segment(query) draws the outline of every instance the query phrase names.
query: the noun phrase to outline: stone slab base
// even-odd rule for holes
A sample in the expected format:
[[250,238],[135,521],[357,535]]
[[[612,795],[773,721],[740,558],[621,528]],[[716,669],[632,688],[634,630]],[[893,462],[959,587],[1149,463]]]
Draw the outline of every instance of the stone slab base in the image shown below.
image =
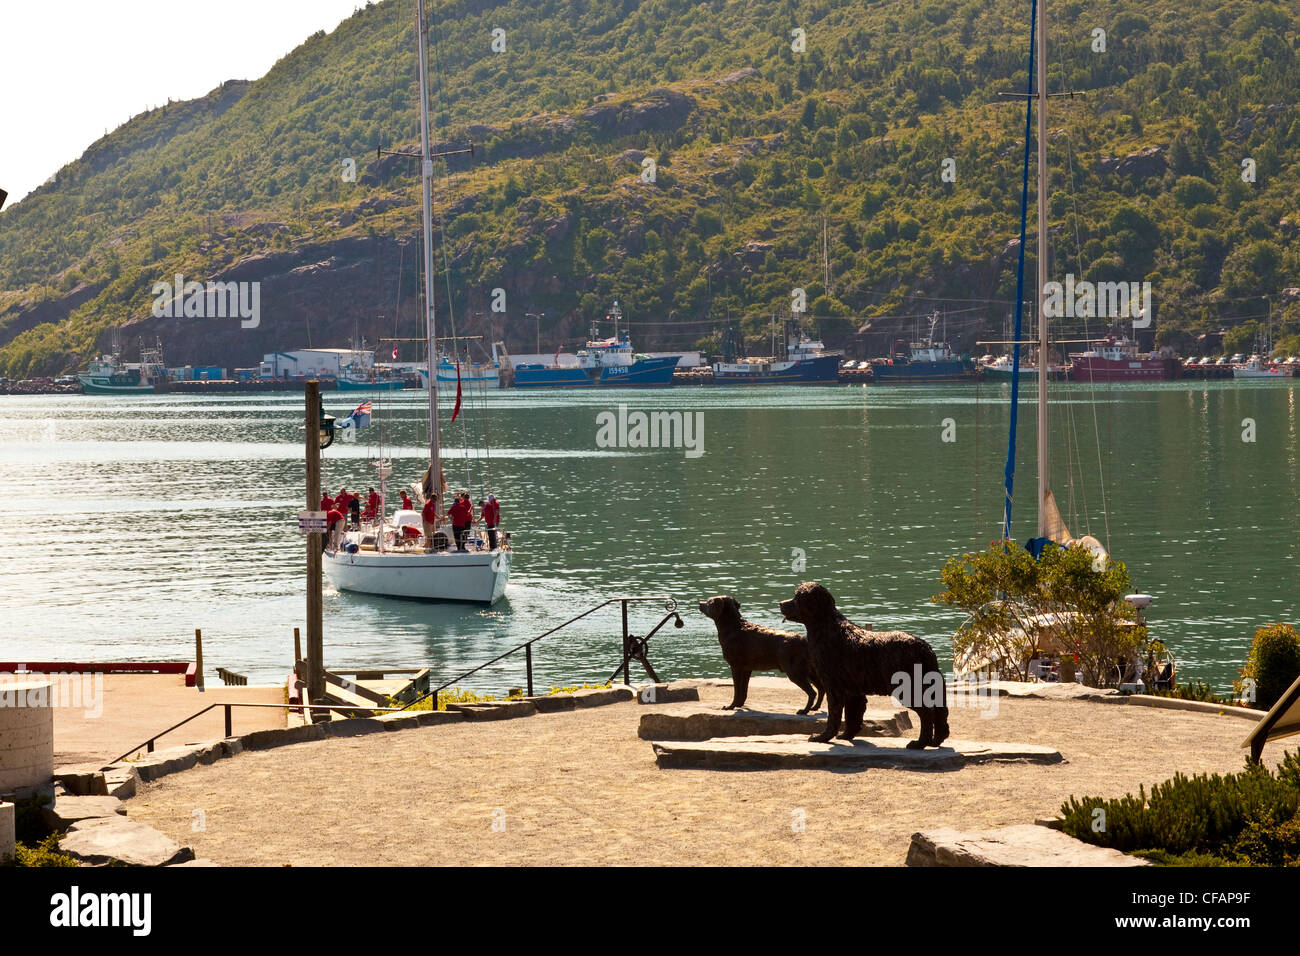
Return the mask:
[[856,769],[876,767],[918,770],[954,770],[973,763],[996,762],[1060,763],[1064,760],[1059,752],[1047,747],[1025,744],[948,740],[942,747],[912,750],[906,747],[908,740],[901,738],[877,738],[848,742],[817,743],[796,735],[713,739],[705,741],[654,741],[652,745],[659,767],[748,770],[771,769]]
[[[639,737],[649,740],[703,741],[713,738],[725,738],[798,734],[809,736],[822,732],[825,726],[826,713],[804,715],[745,709],[725,710],[720,708],[676,707],[667,710],[643,713],[640,721]],[[909,711],[900,709],[889,711],[868,711],[864,717],[861,737],[899,737],[912,728]]]

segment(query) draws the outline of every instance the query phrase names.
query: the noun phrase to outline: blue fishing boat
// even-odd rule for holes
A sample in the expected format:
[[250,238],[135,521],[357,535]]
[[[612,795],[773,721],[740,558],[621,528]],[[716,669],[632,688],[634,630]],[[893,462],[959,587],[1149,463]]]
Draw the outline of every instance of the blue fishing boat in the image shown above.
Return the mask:
[[608,339],[596,340],[597,330],[593,325],[592,337],[583,349],[573,356],[557,354],[552,365],[526,364],[514,366],[514,387],[521,388],[662,387],[672,385],[674,372],[680,356],[652,357],[634,352],[627,331],[619,332],[618,325],[622,315],[619,304],[616,300],[608,317],[614,321],[614,335]]
[[935,340],[935,329],[940,315],[936,312],[930,319],[929,333],[925,342],[910,343],[909,354],[905,359],[896,357],[888,364],[873,365],[873,382],[877,384],[893,384],[973,382],[979,378],[979,369],[969,356],[954,354],[947,343]]
[[780,360],[774,358],[750,358],[735,360],[724,353],[724,361],[713,364],[713,382],[717,385],[756,384],[836,384],[839,379],[839,362],[843,356],[842,352],[828,352],[822,342],[811,340],[799,329],[788,335],[786,359]]

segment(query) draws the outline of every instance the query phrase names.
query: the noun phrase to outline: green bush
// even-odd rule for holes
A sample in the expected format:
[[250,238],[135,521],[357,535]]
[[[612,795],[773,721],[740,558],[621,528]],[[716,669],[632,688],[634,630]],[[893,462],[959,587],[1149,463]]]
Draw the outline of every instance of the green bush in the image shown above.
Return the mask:
[[0,861],[0,865],[22,867],[76,867],[80,865],[75,858],[59,851],[59,840],[63,834],[55,833],[31,846],[20,842],[16,844],[16,852],[13,858]]
[[1289,624],[1278,623],[1257,629],[1248,658],[1235,685],[1238,692],[1250,700],[1253,686],[1254,707],[1267,710],[1275,704],[1300,674],[1300,634]]
[[1132,589],[1124,563],[1110,560],[1099,571],[1093,553],[1081,547],[1047,547],[1037,560],[1018,543],[997,541],[984,551],[951,557],[940,573],[945,590],[930,599],[969,615],[954,636],[954,656],[959,661],[988,659],[1002,679],[1028,680],[1028,663],[1044,649],[1074,658],[1088,686],[1115,684],[1117,659],[1128,659],[1147,639],[1146,627],[1136,623],[1136,610],[1122,599]]
[[1061,808],[1063,832],[1089,843],[1143,856],[1160,863],[1183,865],[1300,865],[1300,755],[1287,752],[1276,774],[1258,764],[1249,764],[1237,774],[1186,776],[1182,774],[1152,786],[1149,797],[1143,787],[1135,798],[1131,793],[1119,799],[1071,798]]

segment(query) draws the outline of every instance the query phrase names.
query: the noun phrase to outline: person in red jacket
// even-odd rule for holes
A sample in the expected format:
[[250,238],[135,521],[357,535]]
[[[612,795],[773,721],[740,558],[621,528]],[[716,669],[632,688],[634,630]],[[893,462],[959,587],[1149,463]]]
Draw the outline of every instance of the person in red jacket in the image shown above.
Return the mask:
[[433,495],[426,500],[422,509],[422,520],[427,552],[434,550],[436,523],[439,516],[437,506],[437,496]]
[[489,549],[493,550],[497,549],[497,528],[500,522],[500,506],[495,496],[490,494],[486,503],[482,503],[480,516],[486,529],[489,543]]
[[327,526],[328,532],[325,539],[328,543],[328,547],[335,550],[340,546],[344,523],[343,514],[336,507],[327,511]]
[[320,510],[326,512],[333,510],[335,506],[334,500],[329,496],[326,490],[322,495],[320,505]]
[[378,516],[380,505],[380,497],[373,487],[370,487],[368,491],[366,509],[362,514],[363,520],[372,521]]
[[467,492],[463,491],[457,494],[456,501],[448,510],[448,515],[451,521],[456,544],[456,550],[462,552],[467,550],[466,545],[473,518],[473,504]]
[[401,491],[401,510],[414,510],[413,502],[406,491]]

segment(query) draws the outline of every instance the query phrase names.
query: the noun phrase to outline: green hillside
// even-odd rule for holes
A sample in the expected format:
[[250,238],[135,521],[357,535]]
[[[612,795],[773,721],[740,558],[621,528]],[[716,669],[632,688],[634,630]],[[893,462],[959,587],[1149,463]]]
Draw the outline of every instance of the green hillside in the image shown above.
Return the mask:
[[[998,93],[1025,90],[1029,0],[840,2],[637,0],[433,2],[436,135],[444,145],[476,144],[474,157],[456,155],[438,196],[459,331],[482,330],[492,289],[505,288],[508,310],[490,331],[515,346],[571,344],[617,295],[643,348],[692,347],[733,319],[762,341],[771,313],[789,312],[791,288],[802,286],[821,335],[841,345],[872,315],[910,332],[914,315],[945,309],[950,334],[969,344],[986,323],[999,333],[1014,290],[1024,109]],[[117,329],[162,336],[171,360],[247,364],[272,348],[343,344],[358,329],[372,340],[415,314],[414,250],[396,239],[418,233],[418,170],[411,161],[374,152],[413,144],[417,134],[413,0],[386,0],[307,40],[256,82],[230,81],[204,98],[141,114],[93,145],[34,194],[0,213],[0,371],[13,377],[73,370]],[[1300,69],[1293,7],[1245,0],[1053,2],[1049,88],[1087,94],[1053,101],[1050,144],[1054,274],[1154,283],[1158,339],[1190,349],[1194,335],[1263,317],[1271,295],[1275,337],[1300,333],[1300,259],[1296,189],[1300,155]],[[244,334],[237,322],[153,320],[151,286],[174,275],[265,279],[263,327]],[[644,156],[658,163],[654,184],[639,177]],[[341,161],[357,160],[357,182],[343,182]],[[791,51],[793,29],[806,31],[807,52]],[[1106,30],[1106,52],[1093,52],[1095,27]],[[955,160],[956,182],[942,181],[941,163]],[[505,53],[491,51],[495,28],[505,31]],[[1257,182],[1242,181],[1244,159],[1254,160]]]

